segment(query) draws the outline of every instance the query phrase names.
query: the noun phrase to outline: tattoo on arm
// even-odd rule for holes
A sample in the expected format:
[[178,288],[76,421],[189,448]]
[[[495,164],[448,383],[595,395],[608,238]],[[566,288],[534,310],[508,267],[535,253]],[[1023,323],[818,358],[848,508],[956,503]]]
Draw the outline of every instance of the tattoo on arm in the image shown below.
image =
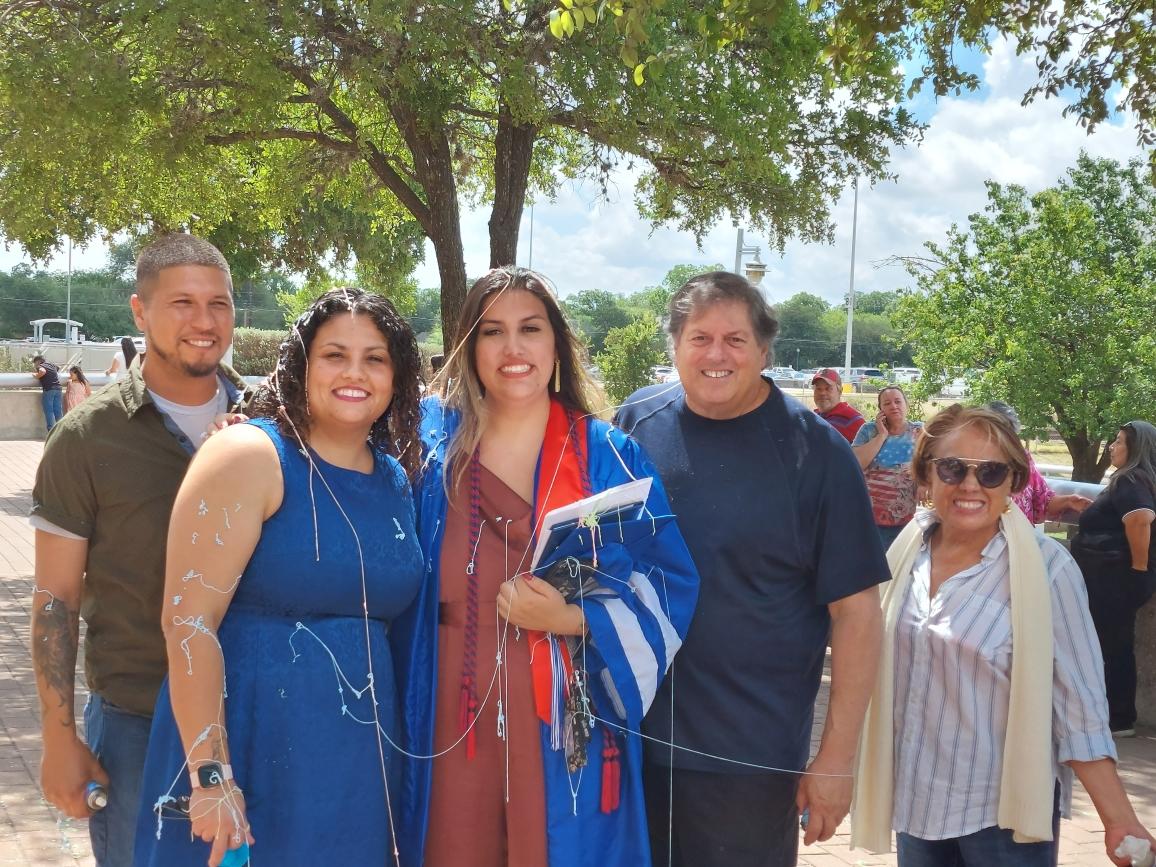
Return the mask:
[[[60,723],[66,727],[75,726],[73,703],[75,692],[75,677],[79,632],[78,612],[69,608],[62,600],[55,598],[39,608],[34,608],[32,620],[32,655],[35,672],[47,690],[56,695],[58,702],[56,708],[65,709],[65,717]],[[53,708],[46,693],[41,693],[42,715],[46,716]]]

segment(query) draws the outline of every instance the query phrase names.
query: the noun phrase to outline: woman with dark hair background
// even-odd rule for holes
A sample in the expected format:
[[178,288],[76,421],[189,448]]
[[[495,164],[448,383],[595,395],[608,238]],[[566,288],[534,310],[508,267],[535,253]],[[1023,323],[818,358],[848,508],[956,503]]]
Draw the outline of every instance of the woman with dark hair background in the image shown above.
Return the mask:
[[326,292],[297,320],[280,349],[276,370],[248,410],[258,418],[214,434],[197,453],[175,501],[169,533],[163,626],[171,671],[158,699],[144,775],[134,863],[140,867],[215,867],[231,851],[252,845],[261,864],[387,864],[393,850],[392,747],[399,737],[393,657],[387,635],[390,622],[408,607],[419,589],[423,567],[409,483],[418,470],[419,356],[411,329],[385,298],[352,288]]
[[1110,726],[1117,738],[1135,735],[1137,673],[1134,647],[1136,614],[1156,590],[1156,561],[1151,555],[1152,524],[1156,513],[1156,427],[1146,421],[1133,421],[1123,425],[1109,449],[1111,465],[1116,469],[1103,492],[1080,516],[1079,531],[1072,542],[1071,551],[1082,571],[1087,587],[1090,607],[1104,659]]
[[852,443],[852,449],[865,475],[876,525],[885,550],[914,516],[917,500],[917,489],[911,471],[911,460],[923,428],[923,423],[908,420],[908,403],[905,392],[898,386],[887,386],[880,391],[877,397],[879,412],[874,420],[863,424]]
[[115,353],[109,368],[104,372],[114,380],[117,379],[122,371],[126,371],[138,353],[134,340],[127,336],[121,338],[120,343],[121,349]]

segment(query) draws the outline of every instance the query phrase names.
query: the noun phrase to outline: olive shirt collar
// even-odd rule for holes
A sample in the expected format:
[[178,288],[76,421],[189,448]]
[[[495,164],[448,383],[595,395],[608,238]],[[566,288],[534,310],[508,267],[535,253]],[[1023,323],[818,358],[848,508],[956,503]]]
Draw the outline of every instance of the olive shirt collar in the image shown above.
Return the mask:
[[[117,384],[128,417],[132,418],[146,406],[153,406],[163,419],[166,428],[191,455],[195,449],[195,445],[189,442],[176,424],[153,400],[145,382],[139,358],[134,360],[127,370],[127,376],[121,378]],[[217,372],[218,385],[225,391],[229,413],[241,411],[252,397],[252,391],[237,372],[224,364],[219,364]]]

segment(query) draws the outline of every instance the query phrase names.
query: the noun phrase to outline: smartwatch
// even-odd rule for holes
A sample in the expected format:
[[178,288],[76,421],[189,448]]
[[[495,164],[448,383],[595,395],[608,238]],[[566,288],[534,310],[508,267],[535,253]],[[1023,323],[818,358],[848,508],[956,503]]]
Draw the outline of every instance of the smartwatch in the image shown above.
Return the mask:
[[213,788],[221,786],[224,782],[233,780],[233,772],[230,764],[224,764],[214,761],[202,763],[190,775],[191,784],[194,789],[201,788]]

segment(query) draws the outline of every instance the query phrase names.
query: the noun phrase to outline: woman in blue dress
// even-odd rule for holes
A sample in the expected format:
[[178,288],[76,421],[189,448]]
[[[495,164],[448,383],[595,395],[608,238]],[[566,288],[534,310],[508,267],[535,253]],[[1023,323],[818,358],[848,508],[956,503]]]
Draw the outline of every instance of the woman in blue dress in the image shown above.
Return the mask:
[[419,357],[412,332],[385,298],[353,289],[326,292],[295,324],[281,347],[277,369],[250,409],[256,420],[221,431],[200,449],[176,498],[170,526],[163,616],[171,673],[158,699],[144,775],[135,857],[138,867],[244,863],[282,865],[389,863],[393,849],[391,740],[398,741],[394,667],[387,636],[389,623],[411,603],[420,585],[423,562],[414,527],[410,477],[418,470]]

